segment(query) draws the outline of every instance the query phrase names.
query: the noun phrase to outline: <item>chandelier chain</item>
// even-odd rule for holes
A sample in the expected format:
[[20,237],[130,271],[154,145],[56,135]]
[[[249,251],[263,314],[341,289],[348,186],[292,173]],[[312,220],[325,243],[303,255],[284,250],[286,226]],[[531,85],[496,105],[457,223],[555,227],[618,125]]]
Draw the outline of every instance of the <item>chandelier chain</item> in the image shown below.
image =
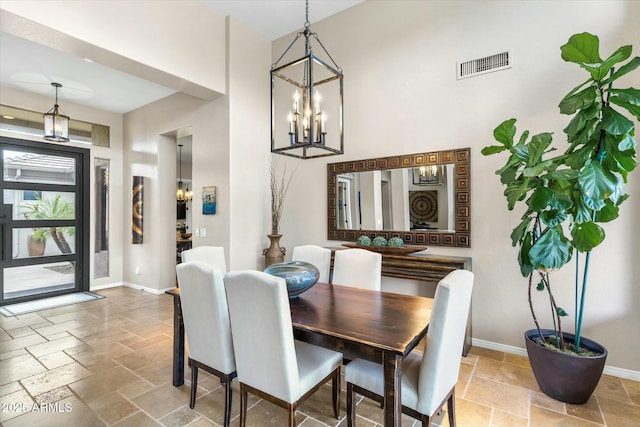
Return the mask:
[[309,14],[309,2],[310,1],[306,0],[306,9],[305,11],[306,15],[306,20],[304,24],[304,28],[308,28],[310,27]]

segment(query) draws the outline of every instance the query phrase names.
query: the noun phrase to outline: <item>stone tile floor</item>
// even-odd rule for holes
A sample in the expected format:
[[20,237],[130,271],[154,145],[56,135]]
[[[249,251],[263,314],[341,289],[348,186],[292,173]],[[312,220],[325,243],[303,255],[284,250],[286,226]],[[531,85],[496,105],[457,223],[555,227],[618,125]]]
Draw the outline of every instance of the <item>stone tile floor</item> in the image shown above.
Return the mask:
[[[223,391],[218,380],[201,370],[195,410],[189,409],[189,369],[185,373],[188,381],[180,388],[171,385],[172,331],[172,298],[167,295],[153,295],[123,287],[101,290],[104,299],[13,317],[0,317],[0,425],[8,427],[71,426],[181,426],[200,427],[221,425],[223,410]],[[531,372],[526,358],[475,347],[463,360],[459,382],[456,388],[457,425],[462,427],[613,426],[640,426],[640,383],[604,375],[593,397],[584,405],[569,405],[550,399],[540,392]],[[298,425],[302,427],[346,426],[344,392],[342,398],[341,420],[332,417],[330,390],[328,384],[298,409]],[[260,399],[249,397],[248,426],[286,426],[286,411]],[[363,398],[357,405],[357,426],[372,427],[381,425],[382,411],[377,405]],[[231,425],[238,426],[239,400],[235,394]],[[404,417],[402,426],[419,426],[410,417]],[[435,421],[437,425],[448,426],[446,413]]]

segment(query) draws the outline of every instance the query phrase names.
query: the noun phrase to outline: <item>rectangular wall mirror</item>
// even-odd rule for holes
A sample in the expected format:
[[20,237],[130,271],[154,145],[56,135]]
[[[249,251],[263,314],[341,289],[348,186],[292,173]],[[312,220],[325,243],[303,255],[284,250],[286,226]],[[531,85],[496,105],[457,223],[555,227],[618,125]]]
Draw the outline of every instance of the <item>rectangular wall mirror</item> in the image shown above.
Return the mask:
[[362,234],[371,237],[382,236],[386,238],[399,237],[407,244],[435,246],[470,247],[470,148],[421,153],[327,164],[328,200],[328,240],[356,241]]

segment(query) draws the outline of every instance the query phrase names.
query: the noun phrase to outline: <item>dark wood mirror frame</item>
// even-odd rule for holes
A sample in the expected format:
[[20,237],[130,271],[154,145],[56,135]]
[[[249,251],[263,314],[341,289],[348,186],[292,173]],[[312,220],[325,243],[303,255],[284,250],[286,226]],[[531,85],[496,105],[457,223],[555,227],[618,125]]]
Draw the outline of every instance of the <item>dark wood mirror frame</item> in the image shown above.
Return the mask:
[[[403,155],[380,158],[333,163],[327,164],[328,205],[328,240],[356,241],[362,234],[371,237],[382,236],[388,239],[392,237],[401,237],[406,244],[437,246],[470,247],[470,148],[459,149]],[[455,232],[436,230],[402,231],[380,230],[350,230],[337,228],[337,175],[348,173],[435,165],[454,164],[455,182]]]

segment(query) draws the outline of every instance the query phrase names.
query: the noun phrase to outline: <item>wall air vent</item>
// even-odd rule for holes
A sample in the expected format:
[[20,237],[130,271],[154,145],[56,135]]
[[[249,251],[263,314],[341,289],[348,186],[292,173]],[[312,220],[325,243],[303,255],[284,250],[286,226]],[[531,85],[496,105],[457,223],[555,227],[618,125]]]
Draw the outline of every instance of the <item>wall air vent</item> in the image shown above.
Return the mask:
[[462,79],[472,77],[479,75],[511,68],[513,62],[509,51],[460,63],[457,63],[457,79]]

